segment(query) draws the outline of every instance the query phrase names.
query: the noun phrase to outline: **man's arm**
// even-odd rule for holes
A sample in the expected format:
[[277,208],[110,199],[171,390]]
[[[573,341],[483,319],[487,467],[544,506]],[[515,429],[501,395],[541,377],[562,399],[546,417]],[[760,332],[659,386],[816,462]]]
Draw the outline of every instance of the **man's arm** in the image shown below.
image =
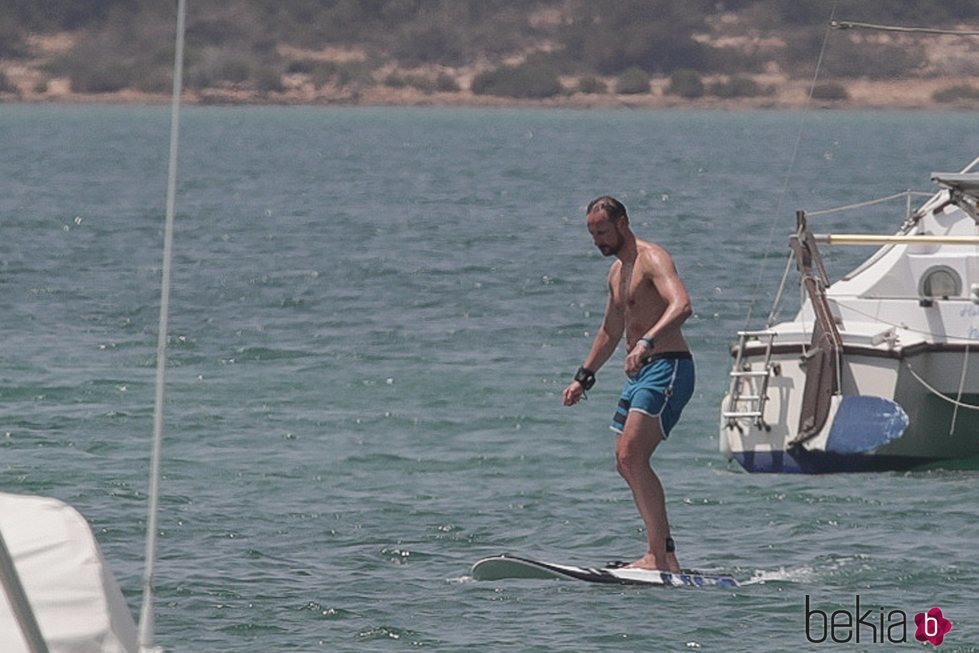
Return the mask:
[[[625,325],[624,314],[613,302],[610,284],[609,291],[609,296],[602,324],[595,336],[591,349],[584,361],[582,367],[594,373],[598,371],[612,355],[622,336]],[[580,382],[576,380],[567,386],[563,393],[564,404],[568,406],[575,404],[580,400],[584,392],[584,388]]]
[[673,260],[665,250],[659,249],[647,253],[645,257],[644,273],[648,274],[650,279],[662,298],[666,301],[667,306],[661,317],[645,335],[654,338],[661,333],[673,330],[679,330],[680,326],[693,314],[690,299],[686,289],[680,278]]

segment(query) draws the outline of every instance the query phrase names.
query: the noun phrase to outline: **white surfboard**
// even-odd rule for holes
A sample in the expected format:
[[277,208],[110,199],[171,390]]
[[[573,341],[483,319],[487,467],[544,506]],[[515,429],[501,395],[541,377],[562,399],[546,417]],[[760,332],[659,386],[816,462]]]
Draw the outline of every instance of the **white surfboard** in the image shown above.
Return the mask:
[[732,577],[692,571],[677,573],[631,568],[626,568],[617,563],[599,568],[584,567],[540,561],[508,554],[503,554],[478,560],[472,567],[471,575],[474,580],[489,581],[508,579],[558,579],[610,584],[707,587],[738,587],[739,583]]

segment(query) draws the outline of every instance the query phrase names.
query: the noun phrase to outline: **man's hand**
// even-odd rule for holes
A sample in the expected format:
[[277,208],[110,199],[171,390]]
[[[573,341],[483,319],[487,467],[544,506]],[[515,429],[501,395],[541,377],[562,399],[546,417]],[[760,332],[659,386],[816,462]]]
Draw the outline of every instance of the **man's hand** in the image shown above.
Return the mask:
[[635,378],[639,372],[643,365],[643,360],[649,351],[647,343],[640,339],[626,357],[625,362],[625,373],[630,378]]
[[563,392],[563,401],[565,406],[571,406],[579,402],[584,395],[584,387],[577,381],[572,381],[565,389]]

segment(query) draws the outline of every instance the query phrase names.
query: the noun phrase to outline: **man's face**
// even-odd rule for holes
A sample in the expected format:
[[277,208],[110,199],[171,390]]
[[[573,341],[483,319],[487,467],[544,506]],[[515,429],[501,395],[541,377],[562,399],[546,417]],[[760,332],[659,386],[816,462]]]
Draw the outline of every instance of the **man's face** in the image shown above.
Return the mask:
[[603,214],[589,215],[587,221],[588,230],[592,236],[594,243],[604,256],[611,256],[616,255],[621,248],[623,243],[623,238],[618,226],[618,222],[614,223]]

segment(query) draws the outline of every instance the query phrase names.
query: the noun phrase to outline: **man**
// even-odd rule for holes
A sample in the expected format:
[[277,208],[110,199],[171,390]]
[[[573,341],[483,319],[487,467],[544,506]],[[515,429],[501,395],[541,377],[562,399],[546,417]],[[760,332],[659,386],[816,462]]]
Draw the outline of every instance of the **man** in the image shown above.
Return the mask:
[[563,392],[564,405],[575,405],[594,384],[595,373],[610,358],[624,333],[628,350],[625,362],[626,381],[611,427],[616,433],[616,468],[629,485],[647,531],[648,545],[646,554],[628,566],[674,572],[681,571],[668,525],[663,487],[649,462],[658,445],[666,439],[694,389],[694,370],[689,348],[681,332],[681,325],[692,313],[688,294],[667,251],[654,243],[638,240],[631,230],[626,208],[612,197],[602,196],[592,201],[587,208],[587,226],[595,244],[604,256],[616,256],[608,275],[609,296],[603,321],[589,353],[572,381]]

